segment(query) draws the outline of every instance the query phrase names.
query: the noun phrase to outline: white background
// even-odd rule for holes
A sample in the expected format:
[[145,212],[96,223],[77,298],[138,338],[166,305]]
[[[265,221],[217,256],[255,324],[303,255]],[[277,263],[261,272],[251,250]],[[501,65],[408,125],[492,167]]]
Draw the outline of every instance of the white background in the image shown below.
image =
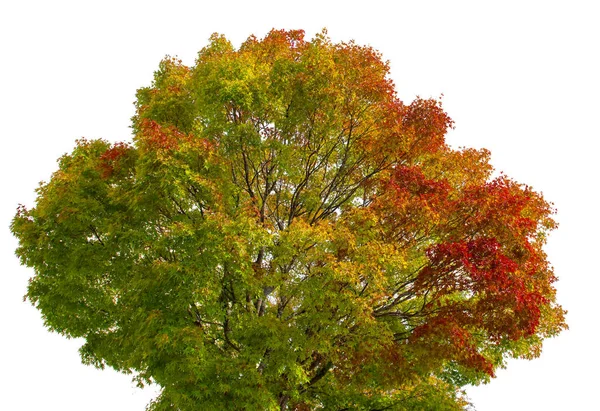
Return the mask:
[[599,410],[597,371],[600,365],[597,349],[598,304],[595,299],[599,289],[598,238],[600,231],[597,202],[600,95],[600,14],[592,1],[346,1],[120,1],[7,1],[0,4],[0,179],[0,410],[143,410],[156,391],[136,389],[128,377],[80,365],[77,350],[81,343],[45,331],[38,312],[21,299],[32,271],[20,266],[13,252],[17,244],[7,228],[19,202],[32,207],[35,187],[56,169],[56,158],[71,150],[77,137],[129,140],[135,89],[149,84],[160,59],[166,54],[179,56],[189,66],[213,32],[223,33],[237,46],[251,34],[262,37],[272,28],[304,28],[309,38],[326,26],[333,41],[351,40],[377,48],[389,62],[400,97],[407,102],[416,97],[443,97],[444,106],[457,124],[447,139],[452,145],[490,148],[494,166],[518,181],[531,185],[557,206],[560,228],[551,236],[547,251],[558,276],[558,300],[568,311],[569,331],[546,343],[541,358],[533,361],[512,361],[491,384],[467,390],[478,410]]

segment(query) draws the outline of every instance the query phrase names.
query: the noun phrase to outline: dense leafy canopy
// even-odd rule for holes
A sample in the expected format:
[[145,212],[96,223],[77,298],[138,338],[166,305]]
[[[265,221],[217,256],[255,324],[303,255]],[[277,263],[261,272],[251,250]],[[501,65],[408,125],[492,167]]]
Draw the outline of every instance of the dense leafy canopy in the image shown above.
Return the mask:
[[40,186],[35,208],[20,207],[11,227],[20,242],[17,252],[23,263],[35,269],[26,297],[40,310],[48,328],[68,336],[85,338],[81,351],[83,362],[134,374],[139,383],[157,382],[163,392],[149,407],[153,410],[302,410],[461,409],[466,403],[460,387],[488,380],[509,357],[536,357],[543,340],[565,328],[562,308],[555,303],[554,275],[542,248],[548,232],[554,228],[553,209],[537,192],[502,175],[493,179],[487,150],[451,149],[443,139],[452,122],[437,100],[417,99],[408,105],[398,100],[385,63],[374,49],[350,43],[333,44],[324,33],[307,42],[301,31],[272,31],[262,40],[251,37],[236,50],[223,36],[214,35],[191,68],[170,57],[162,61],[151,86],[138,90],[133,144],[80,140],[72,153],[62,157],[50,181]]

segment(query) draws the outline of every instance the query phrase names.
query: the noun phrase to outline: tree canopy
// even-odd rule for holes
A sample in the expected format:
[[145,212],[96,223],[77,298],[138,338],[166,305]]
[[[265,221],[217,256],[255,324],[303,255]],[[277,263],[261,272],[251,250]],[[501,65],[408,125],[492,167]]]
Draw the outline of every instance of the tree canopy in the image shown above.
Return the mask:
[[35,207],[20,206],[10,228],[19,240],[18,257],[35,271],[25,297],[39,309],[49,330],[86,340],[80,351],[83,362],[132,374],[140,385],[153,382],[163,387],[160,396],[149,405],[149,410],[364,410],[461,409],[467,404],[461,387],[486,381],[510,358],[538,357],[543,340],[565,329],[563,309],[555,302],[555,277],[542,247],[554,226],[552,206],[537,192],[502,175],[494,177],[487,149],[450,148],[444,136],[453,123],[438,100],[417,98],[408,105],[397,97],[387,64],[376,50],[353,43],[333,43],[324,32],[307,41],[302,31],[272,31],[263,40],[252,36],[237,49],[223,36],[213,35],[191,68],[169,56],[161,62],[151,85],[137,91],[133,141],[112,144],[103,140],[79,140],[73,152],[60,158],[58,171],[38,188]]

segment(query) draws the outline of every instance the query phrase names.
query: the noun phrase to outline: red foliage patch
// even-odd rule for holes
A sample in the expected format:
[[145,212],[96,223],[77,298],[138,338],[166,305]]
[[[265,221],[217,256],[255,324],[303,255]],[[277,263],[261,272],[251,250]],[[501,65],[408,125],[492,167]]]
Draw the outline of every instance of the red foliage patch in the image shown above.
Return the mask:
[[99,166],[101,174],[104,179],[108,178],[120,170],[120,162],[122,158],[126,156],[128,152],[132,149],[127,143],[119,142],[114,144],[103,153],[100,157],[100,162]]

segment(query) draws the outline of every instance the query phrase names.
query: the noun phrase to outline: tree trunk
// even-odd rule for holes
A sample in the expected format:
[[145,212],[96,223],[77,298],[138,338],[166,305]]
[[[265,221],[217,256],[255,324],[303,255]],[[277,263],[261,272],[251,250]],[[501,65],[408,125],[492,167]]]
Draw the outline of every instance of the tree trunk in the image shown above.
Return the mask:
[[290,398],[288,395],[282,394],[279,399],[279,401],[280,411],[288,410],[287,409],[287,405]]

